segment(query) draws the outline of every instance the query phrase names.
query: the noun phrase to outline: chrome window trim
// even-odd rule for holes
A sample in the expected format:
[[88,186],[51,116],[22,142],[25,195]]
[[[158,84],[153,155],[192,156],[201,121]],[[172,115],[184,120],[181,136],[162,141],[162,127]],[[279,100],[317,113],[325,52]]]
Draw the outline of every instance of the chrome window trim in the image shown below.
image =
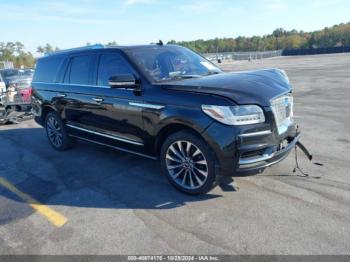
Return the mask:
[[271,134],[273,132],[270,130],[265,130],[263,131],[262,131],[247,133],[240,134],[237,136],[242,137],[249,137],[258,136]]
[[[32,84],[40,84],[55,85],[72,86],[76,86],[89,87],[104,88],[108,88],[113,89],[109,86],[93,85],[80,84],[68,83],[58,83],[42,82],[32,82]],[[122,89],[125,90],[134,91],[134,89],[130,88],[115,88],[118,90]]]
[[87,132],[93,134],[105,137],[116,140],[132,144],[140,146],[143,146],[144,144],[140,142],[134,141],[124,138],[116,136],[105,134],[98,132],[83,128],[74,125],[68,124],[66,124],[66,126],[79,130]]

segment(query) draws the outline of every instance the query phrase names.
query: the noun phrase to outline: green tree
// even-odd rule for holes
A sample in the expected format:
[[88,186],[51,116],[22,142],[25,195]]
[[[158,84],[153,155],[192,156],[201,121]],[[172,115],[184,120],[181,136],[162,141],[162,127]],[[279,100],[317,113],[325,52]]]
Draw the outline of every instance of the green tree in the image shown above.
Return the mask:
[[37,48],[37,52],[43,54],[49,53],[60,50],[57,46],[55,47],[54,47],[48,43],[44,46],[38,46]]
[[108,46],[117,46],[118,45],[116,41],[112,41],[110,42],[109,42],[105,45]]
[[280,38],[287,33],[286,32],[283,28],[279,28],[277,29],[276,29],[272,32],[274,33],[272,33],[276,40],[276,49],[279,49],[280,48],[279,39]]
[[0,42],[0,61],[8,61],[13,62],[13,63],[15,67],[22,67],[20,66],[29,67],[33,67],[35,63],[35,60],[33,56],[30,52],[26,52],[24,46],[21,42]]
[[206,40],[182,41],[178,42],[174,40],[169,41],[169,44],[176,44],[181,45],[202,53],[228,52],[251,51],[264,51],[291,48],[306,48],[327,47],[347,45],[350,45],[350,23],[342,24],[337,25],[317,31],[311,32],[298,31],[294,29],[289,31],[282,28],[277,28],[270,34],[262,36],[255,36],[249,37],[239,36],[235,38],[218,38]]

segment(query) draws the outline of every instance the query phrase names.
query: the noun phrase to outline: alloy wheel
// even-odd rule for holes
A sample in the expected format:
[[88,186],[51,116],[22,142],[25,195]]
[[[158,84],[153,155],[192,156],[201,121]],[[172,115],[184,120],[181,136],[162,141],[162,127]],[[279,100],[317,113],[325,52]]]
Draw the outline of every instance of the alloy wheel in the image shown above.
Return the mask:
[[188,141],[176,141],[169,146],[166,153],[166,166],[171,178],[180,186],[184,188],[193,190],[199,188],[206,182],[208,175],[208,164],[206,159],[204,155],[200,149],[192,143]]
[[63,135],[62,130],[59,123],[55,118],[51,116],[47,119],[47,123],[46,127],[48,136],[52,144],[57,148],[62,146],[63,140]]

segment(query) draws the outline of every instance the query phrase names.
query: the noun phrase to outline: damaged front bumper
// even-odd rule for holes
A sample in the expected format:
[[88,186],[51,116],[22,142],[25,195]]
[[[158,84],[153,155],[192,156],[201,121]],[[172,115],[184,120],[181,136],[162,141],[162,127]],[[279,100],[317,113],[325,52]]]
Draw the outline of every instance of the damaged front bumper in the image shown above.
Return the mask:
[[297,144],[301,135],[298,131],[294,137],[289,136],[285,138],[281,141],[279,145],[275,146],[268,147],[263,150],[261,150],[257,153],[256,151],[251,151],[257,154],[250,156],[246,154],[242,154],[238,160],[237,167],[235,173],[239,175],[246,175],[256,173],[261,173],[264,169],[281,161],[285,159]]
[[209,126],[203,134],[204,137],[216,154],[217,162],[216,168],[221,176],[230,176],[251,175],[261,173],[268,167],[277,163],[286,158],[295,146],[299,146],[300,132],[295,123],[290,124],[285,132],[281,134],[277,131],[273,115],[271,111],[266,111],[266,123],[244,126],[229,126],[214,122]]

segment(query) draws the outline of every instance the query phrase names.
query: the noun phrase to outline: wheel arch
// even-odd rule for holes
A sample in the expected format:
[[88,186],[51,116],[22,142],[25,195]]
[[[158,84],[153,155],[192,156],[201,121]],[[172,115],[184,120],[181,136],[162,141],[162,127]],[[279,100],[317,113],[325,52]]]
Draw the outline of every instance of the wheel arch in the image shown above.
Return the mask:
[[157,134],[154,147],[155,147],[155,151],[159,156],[161,149],[162,145],[167,138],[168,137],[173,134],[182,131],[187,131],[193,133],[193,134],[198,136],[205,141],[202,135],[201,136],[201,132],[190,126],[182,123],[171,123],[161,128]]
[[40,119],[42,123],[45,123],[45,119],[48,113],[52,111],[58,112],[52,105],[48,104],[44,104],[43,106],[42,104],[42,109]]

